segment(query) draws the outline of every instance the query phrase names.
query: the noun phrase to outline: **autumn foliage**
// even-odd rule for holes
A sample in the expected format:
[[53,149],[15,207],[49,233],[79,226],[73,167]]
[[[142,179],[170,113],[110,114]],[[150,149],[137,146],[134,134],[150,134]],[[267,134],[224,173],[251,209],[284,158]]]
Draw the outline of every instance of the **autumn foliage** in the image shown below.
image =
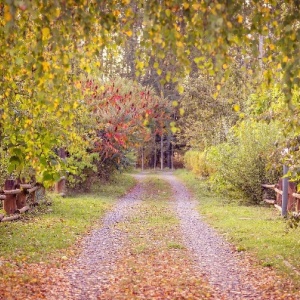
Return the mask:
[[153,135],[162,134],[170,119],[172,109],[168,100],[158,97],[153,90],[147,87],[143,87],[138,84],[128,80],[113,80],[103,85],[96,80],[88,80],[82,82],[85,98],[85,102],[95,123],[92,151],[99,153],[101,160],[116,158],[118,164],[126,153],[137,149],[144,143],[148,141]]

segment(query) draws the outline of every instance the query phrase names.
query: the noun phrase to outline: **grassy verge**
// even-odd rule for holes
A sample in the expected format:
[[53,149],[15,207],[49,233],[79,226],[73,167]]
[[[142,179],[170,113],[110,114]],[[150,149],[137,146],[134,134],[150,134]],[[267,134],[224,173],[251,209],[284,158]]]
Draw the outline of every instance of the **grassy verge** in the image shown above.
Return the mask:
[[191,173],[183,170],[176,171],[176,175],[183,180],[199,201],[199,211],[206,221],[214,227],[226,237],[231,242],[235,245],[238,251],[247,251],[253,254],[257,257],[262,266],[269,267],[271,266],[278,270],[281,274],[285,274],[294,279],[295,283],[300,280],[300,253],[299,249],[300,245],[300,233],[299,229],[288,230],[286,222],[273,207],[259,206],[245,206],[239,205],[233,198],[231,204],[229,200],[216,195],[209,191],[205,182],[198,179]]
[[53,204],[49,207],[39,208],[39,210],[24,216],[22,220],[14,222],[0,223],[0,259],[8,260],[33,262],[46,261],[58,255],[62,256],[67,249],[76,242],[80,236],[88,232],[111,206],[118,197],[126,193],[134,184],[134,179],[128,175],[120,175],[109,184],[95,186],[92,192],[88,194],[83,194],[75,196],[63,198],[51,195]]

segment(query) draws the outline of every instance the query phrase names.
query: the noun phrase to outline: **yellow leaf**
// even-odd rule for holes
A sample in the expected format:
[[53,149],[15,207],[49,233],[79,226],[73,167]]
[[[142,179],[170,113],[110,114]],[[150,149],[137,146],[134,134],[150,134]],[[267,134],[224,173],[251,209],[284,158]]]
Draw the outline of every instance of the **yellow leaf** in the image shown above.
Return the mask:
[[55,15],[57,17],[61,16],[60,15],[60,11],[61,12],[60,8],[56,8]]
[[179,84],[178,88],[177,88],[179,93],[182,94],[184,91],[184,87],[180,85]]
[[184,114],[184,109],[182,108],[179,109],[179,113],[182,117]]
[[114,10],[113,13],[114,16],[118,17],[120,15],[120,11],[118,10]]
[[125,31],[125,34],[130,37],[131,37],[133,33],[132,32],[130,29],[129,31]]
[[42,30],[42,34],[45,39],[48,39],[50,35],[50,29],[48,27],[44,27]]
[[198,3],[194,3],[192,6],[194,10],[199,10],[201,5]]
[[161,75],[162,74],[162,70],[160,69],[158,69],[157,72],[158,75]]
[[44,72],[47,72],[49,69],[49,65],[50,67],[49,63],[44,61],[43,63],[42,61],[42,67]]
[[223,64],[223,66],[222,66],[224,70],[228,68],[227,64]]
[[221,85],[217,85],[217,90],[219,91],[221,89]]
[[288,56],[286,56],[283,58],[283,62],[287,62],[288,60]]
[[173,107],[177,107],[179,105],[178,102],[179,101],[174,100],[173,102],[172,100],[172,105]]
[[81,85],[80,81],[76,81],[78,82],[75,82],[75,86],[77,89],[81,89]]
[[184,4],[183,2],[183,6],[185,10],[189,8],[189,3],[185,2]]
[[229,20],[227,23],[227,27],[230,29],[233,27],[231,22]]
[[240,106],[237,104],[236,103],[233,107],[234,111],[238,112],[239,110],[240,112]]
[[69,57],[66,55],[64,55],[63,58],[63,62],[66,66],[69,62]]
[[270,50],[274,50],[275,49],[275,45],[274,44],[270,44],[269,46]]
[[242,23],[243,21],[243,16],[239,15],[238,14],[237,19],[238,23]]
[[165,77],[167,82],[169,82],[171,78],[171,73],[169,72],[167,72],[166,77]]
[[176,127],[171,127],[171,130],[173,134],[175,134],[180,130]]
[[217,99],[219,95],[218,91],[216,92],[212,95],[213,99],[217,100],[215,99]]
[[166,16],[169,17],[170,17],[171,13],[171,10],[170,9],[166,9],[165,12]]
[[4,19],[7,23],[8,22],[12,20],[12,16],[10,12],[9,6],[5,5],[4,8]]
[[158,62],[155,62],[153,66],[156,70],[159,66]]
[[144,62],[140,61],[138,61],[137,64],[137,69],[143,69],[144,65]]
[[201,57],[196,57],[195,59],[194,57],[194,62],[197,64],[204,59]]
[[177,47],[183,48],[184,46],[182,42],[181,41],[177,41],[176,43]]

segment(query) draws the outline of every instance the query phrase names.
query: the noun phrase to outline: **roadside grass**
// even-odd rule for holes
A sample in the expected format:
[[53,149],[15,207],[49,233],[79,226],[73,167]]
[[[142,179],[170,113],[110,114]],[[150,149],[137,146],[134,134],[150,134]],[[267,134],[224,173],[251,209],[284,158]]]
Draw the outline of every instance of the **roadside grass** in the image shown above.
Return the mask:
[[34,211],[25,215],[20,221],[0,223],[0,259],[18,262],[36,262],[52,260],[57,256],[65,256],[68,250],[80,237],[99,224],[100,219],[108,209],[110,209],[117,198],[125,194],[135,183],[134,177],[124,174],[115,177],[113,181],[104,185],[96,185],[93,189],[91,193],[77,195],[64,198],[50,194],[49,195],[52,199],[52,206],[41,207]]
[[299,282],[300,276],[300,229],[288,229],[287,222],[283,219],[275,208],[262,205],[258,206],[243,206],[233,199],[224,198],[209,191],[207,183],[203,180],[196,178],[195,175],[185,170],[178,170],[174,173],[187,185],[199,202],[199,212],[207,222],[219,231],[228,240],[235,245],[237,251],[246,251],[254,255],[262,266],[267,267],[273,267],[278,270],[281,274],[286,275],[294,281],[296,285],[300,286]]

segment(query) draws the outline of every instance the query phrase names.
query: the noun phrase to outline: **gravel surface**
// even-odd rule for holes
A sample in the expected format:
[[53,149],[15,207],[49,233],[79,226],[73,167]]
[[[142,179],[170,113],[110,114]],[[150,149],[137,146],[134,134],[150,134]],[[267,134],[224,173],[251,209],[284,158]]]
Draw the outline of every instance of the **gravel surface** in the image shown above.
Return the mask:
[[[255,266],[252,260],[243,253],[238,252],[217,233],[203,221],[197,210],[198,202],[193,199],[184,185],[174,176],[170,173],[161,173],[161,179],[170,182],[174,195],[174,201],[170,201],[170,210],[177,215],[180,220],[179,236],[181,235],[192,260],[192,264],[200,279],[204,277],[213,290],[212,294],[205,299],[227,300],[236,299],[270,300],[289,299],[293,300],[300,299],[299,294],[288,294],[292,287],[275,274],[274,270]],[[79,257],[73,258],[63,271],[61,278],[58,273],[54,279],[56,286],[47,295],[46,299],[70,300],[113,299],[105,297],[110,293],[108,287],[114,286],[123,275],[118,268],[118,263],[128,256],[126,249],[129,238],[128,233],[120,228],[123,222],[128,223],[131,216],[135,216],[144,192],[142,184],[138,184],[133,190],[118,201],[114,209],[105,216],[101,228],[95,230],[83,240]],[[144,295],[133,299],[166,299],[157,297],[148,297]],[[145,173],[135,177],[140,180],[150,175]],[[116,299],[129,299],[120,293]],[[201,299],[189,296],[177,299]],[[62,282],[57,282],[60,277]],[[61,283],[65,280],[67,284]],[[159,272],[157,276],[162,276]]]
[[[175,200],[175,209],[180,220],[182,233],[186,246],[191,252],[199,269],[199,271],[207,277],[209,282],[214,288],[219,295],[216,299],[299,299],[299,296],[280,293],[280,287],[276,285],[275,281],[280,278],[273,277],[274,273],[271,269],[267,280],[265,275],[266,270],[256,270],[243,258],[241,254],[233,250],[233,247],[203,221],[197,210],[197,206],[199,203],[192,199],[190,194],[184,185],[174,176],[170,174],[166,174],[161,177],[168,181],[171,185],[173,189]],[[266,280],[270,284],[270,290],[262,286],[262,280]]]
[[136,184],[138,185],[129,193],[118,201],[113,210],[106,214],[103,220],[101,228],[93,230],[83,241],[81,246],[82,251],[79,257],[69,265],[66,274],[71,287],[67,291],[65,286],[62,291],[54,290],[48,296],[50,300],[54,295],[56,299],[89,300],[95,300],[101,293],[101,289],[106,283],[110,281],[109,274],[114,272],[115,267],[115,263],[122,252],[122,247],[126,241],[126,234],[117,228],[118,223],[129,217],[131,213],[139,202],[143,191],[140,184]]

